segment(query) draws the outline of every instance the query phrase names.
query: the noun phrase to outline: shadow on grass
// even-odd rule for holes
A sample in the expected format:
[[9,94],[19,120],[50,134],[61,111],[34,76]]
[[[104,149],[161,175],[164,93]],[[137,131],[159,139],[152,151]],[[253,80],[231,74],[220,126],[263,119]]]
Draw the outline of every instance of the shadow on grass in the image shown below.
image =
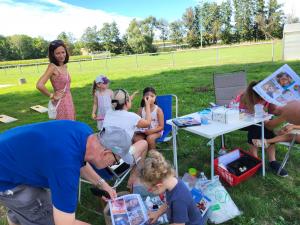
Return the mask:
[[[268,172],[266,177],[264,178],[259,174],[235,187],[227,189],[234,200],[243,213],[243,215],[224,224],[238,224],[245,225],[256,224],[293,225],[300,224],[300,188],[299,190],[300,179],[299,172],[300,156],[300,152],[293,152],[287,166],[289,173],[289,178],[280,178]],[[158,94],[176,94],[179,99],[179,116],[192,112],[198,111],[208,106],[209,102],[214,101],[212,74],[217,72],[222,73],[240,70],[246,70],[248,81],[262,79],[272,73],[285,62],[272,62],[247,64],[214,66],[165,71],[147,76],[137,77],[130,77],[111,81],[110,89],[113,89],[121,87],[127,89],[130,93],[138,89],[141,93],[134,99],[132,111],[136,111],[139,105],[143,88],[147,86],[152,86],[156,89]],[[31,91],[2,94],[0,104],[1,114],[6,114],[20,119],[13,123],[0,125],[0,132],[19,125],[49,120],[46,114],[40,114],[30,110],[29,107],[36,104],[47,105],[48,100],[38,92],[33,87]],[[181,130],[179,132],[179,146],[178,155],[180,175],[187,171],[189,167],[194,167],[210,175],[210,153],[209,148],[206,144],[208,140]],[[72,93],[76,110],[77,120],[85,122],[91,126],[96,130],[96,123],[91,118],[92,102],[91,85],[86,85],[82,87],[72,87]],[[238,131],[231,134],[227,135],[227,148],[232,149],[239,147],[243,149],[247,149],[246,138],[246,133]],[[94,215],[79,207],[78,210],[78,218],[89,222],[93,224],[102,224],[105,222],[95,214]],[[277,147],[277,155],[278,159],[282,159],[286,151],[284,147]],[[299,62],[290,62],[288,63],[296,72],[300,72],[300,66]],[[170,160],[172,160],[172,151],[163,151],[163,154]],[[87,200],[87,205],[95,208],[97,200]],[[171,144],[167,144],[161,148],[171,148]],[[216,142],[218,148],[220,143],[217,138]],[[83,195],[89,195],[86,190]],[[92,80],[93,77],[86,78]]]

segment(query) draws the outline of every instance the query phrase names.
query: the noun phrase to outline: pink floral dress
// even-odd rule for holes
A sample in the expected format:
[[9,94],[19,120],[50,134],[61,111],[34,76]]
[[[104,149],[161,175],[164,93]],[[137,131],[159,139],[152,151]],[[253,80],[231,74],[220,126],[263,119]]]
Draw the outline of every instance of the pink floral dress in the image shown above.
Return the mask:
[[[71,80],[70,76],[68,72],[64,73],[62,73],[56,66],[58,73],[58,74],[54,76],[51,76],[50,80],[53,87],[54,91],[64,90],[65,88],[65,95],[61,100],[57,109],[57,113],[56,120],[75,120],[75,111],[71,93],[70,90],[70,86]],[[58,101],[56,101],[57,105]]]

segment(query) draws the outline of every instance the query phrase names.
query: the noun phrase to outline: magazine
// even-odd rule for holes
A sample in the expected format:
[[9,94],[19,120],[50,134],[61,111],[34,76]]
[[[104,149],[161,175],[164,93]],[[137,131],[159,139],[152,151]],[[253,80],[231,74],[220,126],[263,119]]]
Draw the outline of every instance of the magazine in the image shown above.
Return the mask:
[[285,64],[274,72],[274,73],[269,76],[252,88],[262,97],[262,98],[268,102],[279,106],[283,106],[288,102],[294,100],[300,100],[300,77],[286,64]]
[[178,117],[180,118],[176,118],[171,121],[177,126],[180,127],[185,127],[194,126],[201,125],[201,122],[192,117]]
[[14,122],[14,121],[18,120],[18,119],[5,115],[0,115],[0,122],[7,123]]
[[200,190],[193,188],[191,191],[192,196],[194,201],[195,202],[197,207],[200,211],[202,217],[204,217],[205,214],[209,208],[211,204],[211,200],[203,194]]
[[136,194],[128,194],[130,195],[125,195],[117,198],[113,200],[109,201],[109,205],[110,209],[112,224],[115,225],[141,225],[146,224],[148,220],[147,211],[145,206],[142,200],[140,195]]

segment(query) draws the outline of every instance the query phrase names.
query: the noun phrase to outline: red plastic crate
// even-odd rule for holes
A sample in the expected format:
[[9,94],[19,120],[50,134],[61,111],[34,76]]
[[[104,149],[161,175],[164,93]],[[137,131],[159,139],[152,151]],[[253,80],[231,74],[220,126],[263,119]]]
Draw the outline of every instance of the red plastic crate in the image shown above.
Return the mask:
[[[240,149],[237,150],[239,150],[241,155],[247,154],[248,155],[260,161],[256,166],[244,173],[239,176],[237,176],[224,169],[223,168],[218,166],[218,159],[217,157],[214,161],[214,167],[215,173],[219,175],[221,179],[227,183],[231,186],[235,186],[243,181],[247,180],[247,179],[255,174],[258,170],[261,167],[262,163],[260,159],[247,152]],[[233,151],[235,151],[234,149]]]

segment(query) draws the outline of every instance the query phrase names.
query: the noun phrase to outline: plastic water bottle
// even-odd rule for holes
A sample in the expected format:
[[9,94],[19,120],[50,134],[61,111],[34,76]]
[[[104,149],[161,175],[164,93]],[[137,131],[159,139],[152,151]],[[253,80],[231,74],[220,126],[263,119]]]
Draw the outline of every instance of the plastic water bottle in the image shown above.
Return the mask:
[[202,181],[206,181],[207,179],[207,178],[204,173],[205,172],[201,172],[200,175],[199,179]]
[[219,151],[218,150],[218,155],[221,156],[227,153],[226,149],[221,147]]

